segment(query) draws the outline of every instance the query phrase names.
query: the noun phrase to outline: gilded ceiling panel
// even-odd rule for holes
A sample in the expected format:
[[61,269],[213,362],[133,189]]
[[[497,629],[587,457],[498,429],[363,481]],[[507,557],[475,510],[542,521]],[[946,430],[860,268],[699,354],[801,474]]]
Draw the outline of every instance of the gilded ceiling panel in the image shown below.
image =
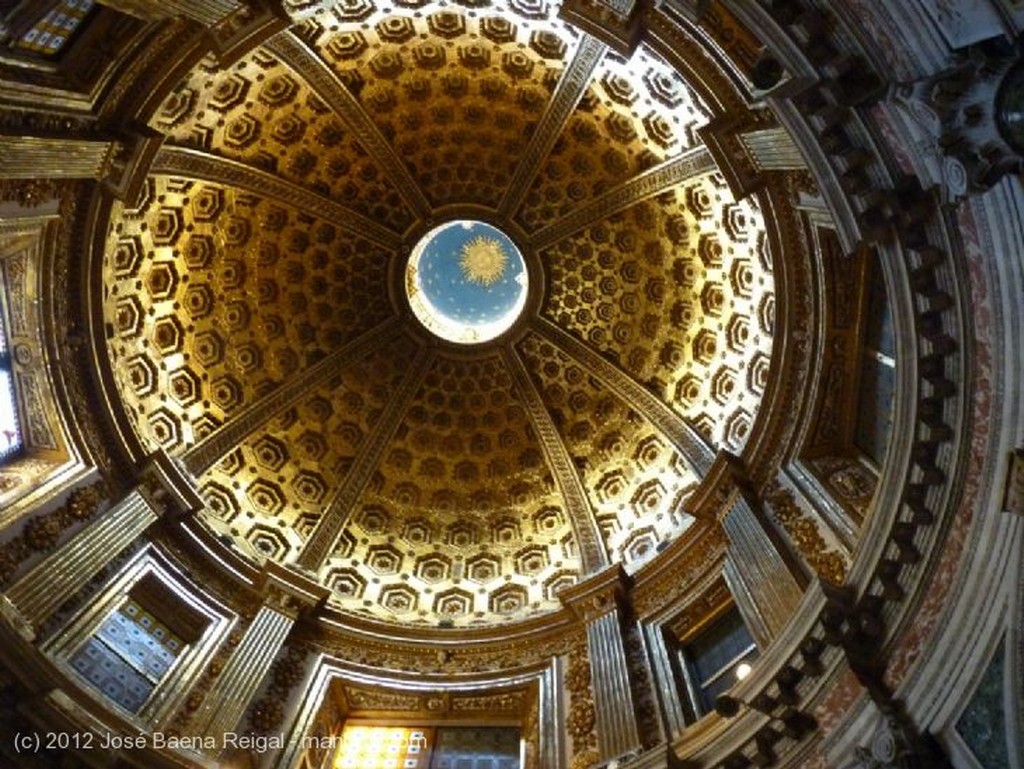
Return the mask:
[[534,333],[520,344],[520,351],[582,478],[612,561],[636,565],[652,557],[660,543],[673,539],[683,532],[693,519],[681,509],[686,497],[699,480],[668,440],[635,408],[612,392],[567,355]]
[[556,591],[578,579],[579,567],[573,530],[528,418],[499,356],[475,360],[439,358],[410,407],[385,456],[326,569],[343,606],[408,621],[437,623],[441,618],[462,624],[508,620],[558,608]]
[[628,373],[660,396],[717,446],[737,448],[743,445],[764,388],[770,354],[774,311],[773,283],[762,217],[753,200],[734,201],[720,174],[708,174],[622,212],[560,242],[541,254],[550,271],[550,292],[543,312],[546,317],[606,354]]
[[403,623],[460,626],[509,622],[560,609],[557,593],[581,579],[574,537],[558,492],[530,496],[531,501],[500,516],[439,515],[391,504],[373,489],[366,494],[352,524],[344,532],[333,555],[321,571],[322,580],[333,589],[332,601],[338,608]]
[[375,245],[345,236],[337,227],[276,203],[223,186],[154,176],[148,184],[148,195],[138,210],[124,210],[116,203],[104,259],[105,293],[104,312],[115,379],[144,445],[179,453],[288,377],[386,318],[390,311],[384,284],[388,255]]
[[[628,566],[639,566],[691,524],[681,506],[698,481],[678,445],[693,447],[694,426],[716,446],[741,447],[758,408],[771,351],[773,287],[763,223],[755,202],[736,202],[708,159],[643,173],[696,147],[708,112],[681,78],[642,46],[628,62],[557,19],[558,6],[519,0],[492,7],[456,7],[412,0],[393,6],[358,0],[302,11],[304,21],[222,71],[208,58],[196,65],[149,121],[168,138],[138,211],[114,205],[104,260],[104,312],[113,379],[145,448],[188,454],[207,506],[200,518],[252,561],[275,560],[317,571],[337,608],[393,623],[464,626],[510,622],[559,609],[558,591],[579,581],[592,548]],[[491,220],[513,233],[544,231],[539,254],[544,322],[512,348],[465,347],[458,355],[418,345],[424,331],[392,308],[403,263],[393,244],[464,210],[492,209]],[[580,360],[604,364],[602,379],[587,373]],[[626,402],[646,394],[645,409]]]
[[215,531],[228,535],[245,555],[258,559],[270,558],[284,562],[293,562],[330,502],[331,496],[343,482],[354,459],[399,386],[404,374],[403,362],[413,356],[412,344],[406,337],[384,350],[379,350],[347,367],[335,380],[313,391],[295,406],[271,418],[200,478],[200,490],[207,502],[202,517]]
[[639,173],[698,144],[697,129],[708,121],[708,113],[697,96],[674,71],[642,46],[629,61],[610,53],[602,61],[589,88],[563,131],[562,137],[544,163],[516,218],[527,231],[535,231],[556,221],[577,207],[634,177]]
[[473,13],[441,6],[414,14],[398,13],[381,17],[375,24],[322,29],[314,44],[408,167],[432,205],[470,202],[496,208],[507,186],[572,49],[570,33],[556,34],[561,25],[548,23],[542,32],[540,26],[550,11],[542,6],[530,18]]
[[266,171],[329,198],[399,233],[412,222],[412,216],[391,180],[340,119],[313,91],[301,74],[295,73],[266,51],[259,48],[225,71],[207,58],[170,94],[150,124],[167,135],[169,143],[203,150]]

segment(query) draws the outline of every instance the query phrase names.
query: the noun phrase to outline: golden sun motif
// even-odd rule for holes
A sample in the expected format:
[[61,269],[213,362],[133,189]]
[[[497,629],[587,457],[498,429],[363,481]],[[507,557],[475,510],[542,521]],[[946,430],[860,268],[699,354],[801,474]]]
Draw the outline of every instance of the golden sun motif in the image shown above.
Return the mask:
[[493,285],[502,277],[508,262],[508,258],[500,243],[497,239],[478,236],[462,246],[460,265],[464,279],[487,286]]

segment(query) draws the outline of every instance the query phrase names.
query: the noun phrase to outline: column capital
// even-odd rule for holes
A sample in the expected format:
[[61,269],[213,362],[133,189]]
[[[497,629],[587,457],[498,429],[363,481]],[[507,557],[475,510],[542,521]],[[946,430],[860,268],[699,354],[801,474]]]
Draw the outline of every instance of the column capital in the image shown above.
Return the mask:
[[116,132],[118,139],[114,151],[108,159],[101,180],[114,196],[123,202],[129,208],[137,206],[141,202],[152,163],[165,140],[165,135],[147,126],[132,126],[126,130]]
[[196,513],[204,507],[205,502],[199,493],[195,479],[180,460],[169,456],[163,449],[159,449],[148,456],[139,476],[138,491],[158,515],[167,516],[185,516]]
[[559,598],[564,606],[570,610],[580,621],[588,622],[619,608],[627,600],[632,584],[632,578],[626,573],[621,564],[617,563],[593,575],[583,582],[565,589],[559,593]]
[[315,612],[325,604],[330,594],[329,590],[309,576],[287,566],[268,560],[261,571],[258,583],[259,589],[264,598],[264,605],[290,617],[295,620],[301,615]]
[[730,502],[737,492],[737,476],[742,477],[742,473],[737,473],[737,468],[743,465],[733,453],[720,449],[715,455],[699,486],[686,502],[686,512],[698,519],[711,521],[720,520],[730,509]]
[[31,623],[11,600],[4,594],[0,594],[0,619],[10,626],[24,641],[31,642],[35,639],[36,635]]

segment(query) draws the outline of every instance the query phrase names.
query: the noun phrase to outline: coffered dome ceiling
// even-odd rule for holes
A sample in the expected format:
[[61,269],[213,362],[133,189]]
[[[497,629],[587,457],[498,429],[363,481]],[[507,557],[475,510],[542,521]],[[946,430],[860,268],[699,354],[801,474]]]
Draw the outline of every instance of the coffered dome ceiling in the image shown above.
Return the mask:
[[[694,522],[685,511],[715,449],[740,450],[757,415],[772,352],[774,284],[764,220],[754,197],[737,202],[698,140],[710,110],[677,73],[643,45],[628,62],[557,18],[557,6],[517,2],[473,8],[410,2],[392,6],[351,3],[320,11],[225,69],[206,59],[186,75],[150,121],[169,137],[156,158],[141,205],[111,210],[101,299],[111,371],[128,421],[145,450],[165,449],[195,474],[206,505],[202,521],[253,562],[273,559],[317,574],[338,608],[404,624],[492,624],[559,609],[558,591],[612,562],[633,571]],[[495,225],[521,249],[530,275],[526,309],[511,330],[489,343],[463,346],[435,338],[413,317],[405,291],[406,261],[420,237],[439,224],[469,218]],[[649,185],[654,172],[672,181]]]

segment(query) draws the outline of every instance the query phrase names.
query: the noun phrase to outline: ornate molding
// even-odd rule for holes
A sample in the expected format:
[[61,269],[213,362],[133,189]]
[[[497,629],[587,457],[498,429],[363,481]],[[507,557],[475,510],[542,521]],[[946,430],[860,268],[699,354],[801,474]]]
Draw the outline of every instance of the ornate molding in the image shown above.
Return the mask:
[[292,69],[300,73],[313,89],[333,110],[344,122],[350,131],[359,137],[359,143],[384,170],[411,210],[419,218],[429,218],[431,213],[430,204],[406,165],[396,152],[393,145],[385,139],[372,119],[358,101],[319,56],[309,49],[293,31],[273,37],[265,46]]
[[598,571],[609,562],[587,493],[579,473],[574,466],[570,453],[562,440],[554,423],[521,358],[513,351],[506,348],[501,355],[537,433],[538,438],[562,495],[579,544],[580,556],[584,572],[588,574]]
[[797,551],[801,554],[811,568],[823,579],[834,584],[842,584],[845,580],[848,564],[842,553],[830,547],[823,537],[813,516],[803,509],[796,499],[792,491],[775,482],[766,489],[765,500],[771,517],[785,532]]
[[582,38],[572,60],[564,72],[553,95],[532,136],[497,211],[499,217],[507,217],[519,209],[544,159],[550,152],[562,129],[582,97],[598,65],[607,51],[607,45],[586,34]]
[[366,217],[332,200],[272,174],[250,167],[245,164],[195,150],[176,147],[163,147],[156,156],[151,173],[189,177],[240,188],[258,195],[272,197],[290,204],[319,218],[327,219],[354,234],[390,249],[397,248],[401,242],[400,236]]

